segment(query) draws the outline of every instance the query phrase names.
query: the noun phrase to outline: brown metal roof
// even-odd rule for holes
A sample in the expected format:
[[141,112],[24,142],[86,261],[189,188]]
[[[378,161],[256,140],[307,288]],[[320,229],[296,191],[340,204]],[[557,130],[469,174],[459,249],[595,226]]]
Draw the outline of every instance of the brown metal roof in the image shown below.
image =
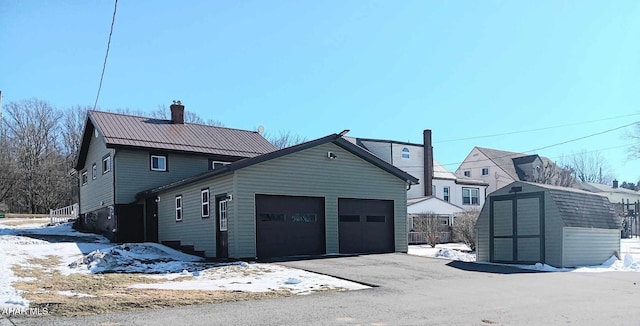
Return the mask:
[[108,147],[126,147],[149,148],[153,149],[239,157],[252,157],[275,151],[275,147],[257,132],[197,124],[172,124],[170,120],[165,120],[119,114],[96,111],[89,111],[89,118],[104,139]]

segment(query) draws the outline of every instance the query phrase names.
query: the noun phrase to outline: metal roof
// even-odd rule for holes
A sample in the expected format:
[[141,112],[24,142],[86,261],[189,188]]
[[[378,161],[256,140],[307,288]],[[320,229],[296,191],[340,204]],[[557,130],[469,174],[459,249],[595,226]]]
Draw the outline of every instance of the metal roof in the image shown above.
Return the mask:
[[95,128],[109,148],[124,147],[183,152],[188,153],[226,156],[240,158],[252,157],[275,151],[275,147],[257,132],[244,130],[189,123],[179,124],[172,124],[170,120],[166,120],[112,113],[96,111],[89,111],[85,129],[85,133],[77,164],[77,168],[82,168],[88,147],[91,134]]

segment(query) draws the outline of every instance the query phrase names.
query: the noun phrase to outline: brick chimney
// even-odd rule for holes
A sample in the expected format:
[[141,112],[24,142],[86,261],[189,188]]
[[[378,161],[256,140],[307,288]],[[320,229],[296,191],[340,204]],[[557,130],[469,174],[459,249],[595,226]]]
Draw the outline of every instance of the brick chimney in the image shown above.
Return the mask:
[[174,124],[184,124],[184,105],[180,102],[182,101],[173,101],[173,103],[170,107],[171,113],[171,123]]
[[424,160],[424,178],[423,182],[424,186],[424,192],[425,196],[432,196],[432,188],[433,168],[434,170],[433,161],[432,130],[423,130]]
[[613,184],[612,188],[616,189],[617,187],[618,189],[618,180],[613,180]]

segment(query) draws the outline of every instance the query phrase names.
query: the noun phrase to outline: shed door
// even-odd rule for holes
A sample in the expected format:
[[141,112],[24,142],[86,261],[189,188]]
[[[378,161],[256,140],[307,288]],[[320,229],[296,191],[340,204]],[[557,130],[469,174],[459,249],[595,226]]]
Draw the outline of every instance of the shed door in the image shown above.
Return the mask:
[[257,254],[259,258],[322,254],[326,253],[325,238],[325,232],[324,197],[311,197],[264,195],[256,195],[256,244]]
[[395,251],[394,234],[394,205],[392,200],[345,199],[341,197],[338,201],[339,223],[339,253],[386,253]]
[[490,261],[495,262],[531,264],[545,261],[544,256],[544,192],[530,193],[490,197]]

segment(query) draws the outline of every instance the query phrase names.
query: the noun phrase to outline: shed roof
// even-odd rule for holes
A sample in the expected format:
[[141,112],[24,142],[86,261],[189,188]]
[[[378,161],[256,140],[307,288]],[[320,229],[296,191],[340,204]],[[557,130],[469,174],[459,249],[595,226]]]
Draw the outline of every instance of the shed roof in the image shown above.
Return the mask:
[[219,155],[239,158],[252,157],[274,151],[277,149],[257,132],[244,130],[189,123],[181,124],[172,124],[170,120],[166,120],[97,111],[89,111],[88,114],[76,169],[82,169],[87,154],[90,138],[95,129],[104,140],[108,148],[119,147],[140,148],[212,155]]
[[368,162],[401,179],[410,184],[418,184],[418,179],[390,164],[373,154],[359,146],[345,139],[340,134],[332,134],[321,138],[296,145],[250,158],[243,159],[222,167],[188,178],[166,185],[141,192],[137,194],[138,198],[146,197],[163,191],[211,177],[228,173],[263,162],[298,152],[307,149],[331,142]]
[[558,208],[565,226],[570,227],[616,229],[620,229],[620,223],[610,202],[605,196],[577,189],[550,185],[527,182],[514,182],[504,188],[510,188],[519,183],[529,185],[547,190]]

